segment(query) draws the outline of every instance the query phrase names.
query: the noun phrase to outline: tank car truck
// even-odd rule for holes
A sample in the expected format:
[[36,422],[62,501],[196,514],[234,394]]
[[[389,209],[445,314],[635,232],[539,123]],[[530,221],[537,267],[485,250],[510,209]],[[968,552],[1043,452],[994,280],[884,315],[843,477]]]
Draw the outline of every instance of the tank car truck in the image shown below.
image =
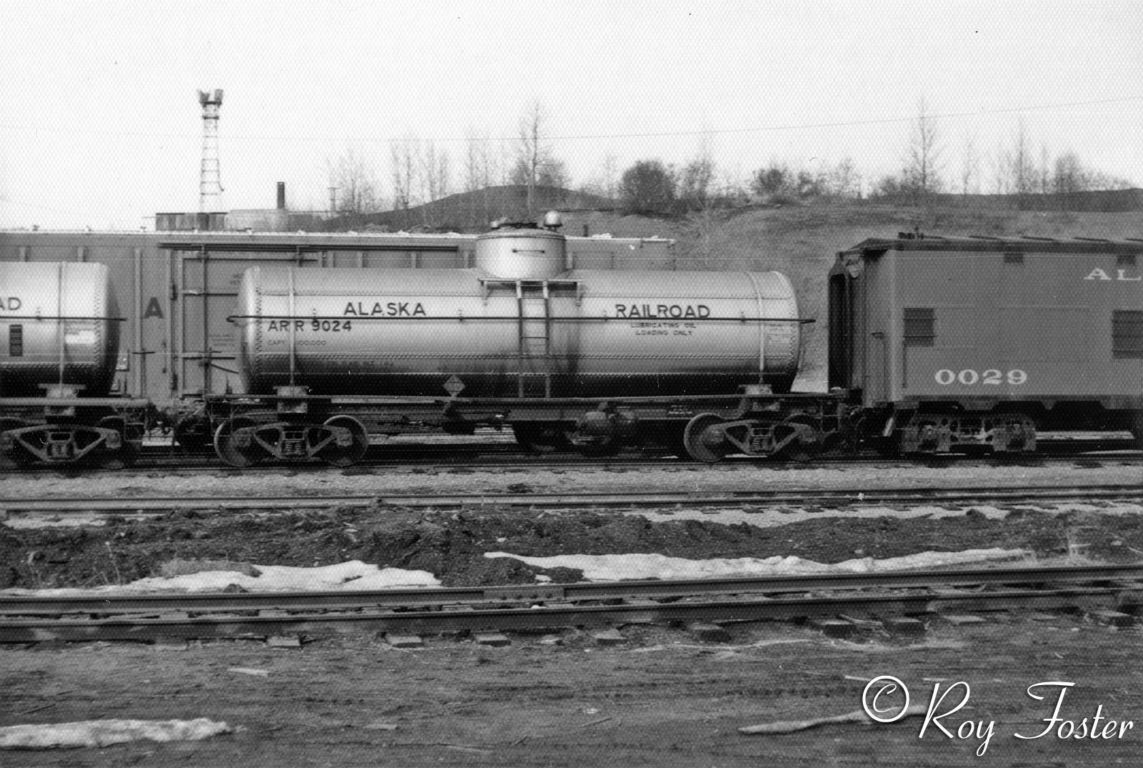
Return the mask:
[[841,397],[787,395],[799,368],[801,320],[791,282],[781,273],[571,270],[557,216],[549,213],[544,225],[504,224],[477,238],[473,269],[408,269],[308,270],[284,266],[257,266],[244,272],[232,320],[237,328],[241,394],[206,396],[201,413],[222,461],[242,467],[263,459],[324,459],[336,465],[359,460],[373,435],[438,429],[451,433],[470,433],[478,426],[511,428],[520,442],[540,450],[567,446],[589,454],[605,454],[653,439],[684,446],[693,455],[712,461],[731,451],[767,455],[793,444],[817,441],[825,431],[834,430],[842,408]]
[[0,262],[0,453],[7,463],[22,465],[34,463],[67,464],[81,461],[130,462],[141,444],[149,413],[147,400],[116,396],[110,391],[119,352],[119,316],[107,266],[89,263],[34,263]]
[[998,453],[1033,452],[1039,432],[1062,430],[1131,430],[1138,440],[1143,434],[1143,240],[947,238],[902,233],[897,239],[868,240],[840,253],[829,279],[829,383],[849,395],[866,436],[889,452],[928,453],[985,449]]

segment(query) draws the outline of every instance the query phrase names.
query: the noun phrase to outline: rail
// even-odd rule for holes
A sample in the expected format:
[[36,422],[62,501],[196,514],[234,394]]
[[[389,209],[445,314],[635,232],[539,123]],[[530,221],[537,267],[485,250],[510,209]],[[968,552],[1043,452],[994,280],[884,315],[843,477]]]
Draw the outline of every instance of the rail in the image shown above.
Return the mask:
[[763,578],[541,585],[476,589],[433,589],[346,593],[126,595],[105,594],[75,597],[0,596],[0,644],[48,641],[142,641],[320,634],[339,631],[442,633],[455,631],[560,629],[604,624],[767,621],[850,615],[922,615],[951,611],[1106,609],[1136,611],[1143,607],[1143,564],[1075,567],[1014,567],[965,571],[935,570],[878,574],[840,574]]

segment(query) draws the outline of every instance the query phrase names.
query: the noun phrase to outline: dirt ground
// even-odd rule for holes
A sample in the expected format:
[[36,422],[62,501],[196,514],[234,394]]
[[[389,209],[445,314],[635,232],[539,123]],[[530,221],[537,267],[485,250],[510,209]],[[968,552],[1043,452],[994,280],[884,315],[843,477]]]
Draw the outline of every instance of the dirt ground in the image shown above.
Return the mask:
[[1084,512],[1058,513],[1015,506],[998,519],[970,509],[961,515],[936,518],[845,518],[843,509],[800,522],[770,527],[691,520],[652,522],[641,515],[594,512],[548,512],[495,509],[441,512],[394,508],[338,509],[270,515],[259,513],[228,515],[181,512],[157,519],[115,519],[101,527],[14,529],[0,525],[0,588],[98,587],[160,574],[162,564],[175,560],[208,560],[269,565],[314,566],[358,560],[379,566],[431,571],[448,587],[534,582],[539,574],[560,582],[582,580],[581,570],[543,569],[510,559],[485,559],[484,552],[503,551],[524,555],[656,553],[689,559],[789,556],[830,563],[861,557],[887,558],[927,551],[954,551],[998,546],[1025,549],[1041,560],[1079,554],[1092,559],[1125,562],[1143,558],[1143,516]]
[[[829,507],[786,504],[772,509],[741,504],[727,510],[669,508],[640,514],[599,512],[549,512],[499,508],[482,493],[660,491],[728,492],[758,490],[1076,486],[1105,483],[1130,484],[1142,481],[1138,466],[1111,458],[1068,465],[930,467],[893,465],[828,468],[650,468],[638,472],[602,466],[532,472],[439,468],[300,471],[180,477],[115,473],[85,477],[49,474],[6,478],[5,497],[130,497],[141,495],[230,494],[320,496],[324,494],[367,494],[380,499],[372,507],[275,514],[179,512],[155,519],[115,519],[102,527],[21,528],[0,518],[0,588],[90,587],[121,583],[158,574],[160,565],[171,560],[222,560],[268,565],[313,566],[358,560],[377,565],[430,571],[450,587],[530,582],[540,573],[558,581],[578,580],[579,571],[539,569],[513,560],[483,558],[487,550],[526,555],[657,553],[686,558],[795,556],[830,563],[858,557],[886,558],[930,550],[945,551],[993,547],[1024,548],[1040,559],[1079,555],[1099,560],[1127,561],[1143,558],[1143,518],[1137,505],[1124,507],[1098,501],[1071,507],[1041,508],[1019,504],[992,508]],[[467,493],[475,504],[461,512],[414,510],[383,503],[386,494]]]
[[[300,649],[273,649],[251,641],[215,642],[172,651],[125,643],[0,648],[0,726],[106,718],[205,719],[228,722],[237,732],[200,742],[162,744],[141,742],[101,749],[0,752],[3,766],[354,766],[358,765],[637,766],[1005,765],[1134,766],[1143,752],[1143,629],[1107,627],[1078,614],[1003,614],[960,628],[934,618],[923,637],[902,638],[871,630],[853,642],[829,639],[808,627],[778,623],[733,625],[730,643],[700,643],[684,627],[626,626],[624,645],[603,646],[581,629],[550,636],[513,635],[509,648],[481,647],[468,638],[428,638],[424,650],[396,650],[373,634],[319,638]],[[985,512],[972,506],[936,515],[903,508],[863,517],[844,507],[792,509],[776,514],[737,509],[742,520],[767,517],[768,523],[726,522],[718,515],[688,515],[508,510],[486,505],[458,512],[403,509],[386,505],[271,515],[182,513],[146,520],[119,519],[101,527],[0,527],[0,587],[100,586],[148,576],[173,559],[309,566],[349,560],[432,571],[448,585],[522,583],[544,574],[557,581],[577,580],[580,571],[539,569],[514,560],[483,558],[486,550],[535,555],[653,552],[686,558],[797,556],[822,562],[988,547],[1023,548],[1046,561],[1069,557],[1122,562],[1143,559],[1143,515],[1092,502],[1081,510],[1014,505]],[[921,717],[886,725],[835,724],[787,735],[747,736],[740,726],[842,714],[860,709],[866,680],[892,674],[908,686],[916,703],[928,704],[933,686],[965,682],[971,689],[969,705],[942,720],[953,734],[968,717],[973,734],[994,731],[981,758],[982,737],[948,738],[933,724],[920,739]],[[1043,732],[1060,688],[1047,688],[1044,702],[1029,697],[1027,687],[1045,681],[1071,681],[1060,716],[1078,722],[1087,717],[1141,722],[1119,739],[1062,739],[1059,730],[1038,739],[1015,739]],[[1138,470],[1087,467],[1035,478],[965,471],[949,485],[1121,482]],[[754,475],[753,483],[808,488],[892,484],[893,478],[808,470]],[[604,471],[535,478],[485,474],[466,479],[475,486],[500,487],[522,481],[543,492],[574,483],[605,491],[614,476]],[[279,488],[314,492],[362,479],[324,473],[276,478]],[[416,483],[450,485],[466,478],[417,476],[364,478],[389,488]],[[21,492],[75,493],[69,478],[29,480]],[[143,493],[143,488],[92,488],[92,496]],[[962,685],[935,709],[939,716],[959,702]],[[919,486],[936,484],[921,469],[910,477]]]
[[[998,616],[981,625],[954,628],[935,621],[924,638],[901,639],[875,634],[856,642],[832,640],[806,628],[785,624],[738,626],[729,644],[699,644],[684,631],[655,627],[626,627],[627,645],[602,647],[580,632],[544,637],[517,636],[508,648],[487,648],[466,640],[432,639],[424,650],[396,651],[374,637],[328,639],[293,650],[270,650],[260,644],[227,642],[163,652],[144,646],[99,644],[42,650],[0,650],[5,695],[0,700],[0,725],[106,718],[186,719],[204,717],[228,723],[238,732],[199,742],[161,744],[141,742],[99,749],[3,752],[5,766],[391,766],[454,765],[537,766],[695,766],[952,765],[1073,766],[1137,765],[1143,750],[1143,672],[1138,665],[1141,631],[1110,628],[1063,615],[1045,618]],[[920,738],[921,716],[886,725],[837,724],[785,735],[742,735],[738,727],[842,714],[860,709],[865,682],[881,675],[897,676],[911,691],[912,700],[928,706],[934,685],[969,684],[969,706],[951,713],[965,692],[960,685],[933,710],[954,737],[963,726],[972,738],[948,738],[932,724]],[[1014,735],[1034,736],[1045,730],[1061,688],[1036,689],[1046,700],[1036,702],[1025,690],[1046,680],[1070,682],[1059,717],[1075,722],[1095,717],[1137,723],[1120,738],[1059,738],[1073,730],[1061,723],[1040,739],[1019,740]],[[990,726],[985,755],[976,757]]]

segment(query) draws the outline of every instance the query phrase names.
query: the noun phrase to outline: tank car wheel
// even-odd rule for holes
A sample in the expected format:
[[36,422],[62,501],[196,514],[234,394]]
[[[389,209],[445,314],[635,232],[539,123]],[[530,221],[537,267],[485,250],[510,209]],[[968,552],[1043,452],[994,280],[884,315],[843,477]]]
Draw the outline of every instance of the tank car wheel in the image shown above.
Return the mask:
[[716,463],[724,458],[732,452],[731,446],[726,442],[722,429],[723,419],[713,414],[707,413],[697,415],[689,421],[684,431],[683,440],[687,452],[693,459],[707,463]]
[[546,454],[559,451],[564,451],[570,448],[566,435],[557,427],[534,423],[519,423],[511,425],[517,443],[530,452],[538,454]]
[[246,468],[257,462],[262,452],[261,448],[252,442],[244,446],[240,446],[234,434],[236,430],[252,426],[254,422],[244,418],[234,418],[222,422],[215,431],[214,438],[214,445],[216,453],[222,461],[235,467]]
[[347,416],[336,416],[325,421],[324,425],[328,427],[339,427],[348,429],[351,434],[351,443],[345,447],[333,444],[321,450],[319,457],[335,467],[348,467],[360,461],[364,456],[369,446],[369,440],[365,427],[357,419]]
[[[0,452],[0,467],[14,467],[19,468],[31,466],[36,462],[36,457],[22,446],[13,441],[8,449]],[[18,429],[27,425],[19,419],[0,419],[0,432]]]

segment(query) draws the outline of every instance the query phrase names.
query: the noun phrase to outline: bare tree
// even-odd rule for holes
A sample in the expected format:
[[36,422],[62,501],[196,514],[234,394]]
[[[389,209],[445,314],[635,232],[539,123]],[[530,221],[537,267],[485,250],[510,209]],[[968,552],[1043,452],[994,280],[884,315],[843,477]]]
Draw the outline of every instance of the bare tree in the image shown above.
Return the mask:
[[1068,210],[1073,206],[1074,196],[1084,188],[1084,171],[1081,163],[1075,152],[1069,150],[1058,156],[1054,162],[1053,185],[1053,190],[1058,197],[1061,208]]
[[427,204],[440,199],[448,194],[450,183],[450,160],[447,151],[438,148],[434,141],[429,140],[419,144],[416,153],[419,176],[421,183],[422,198],[425,204],[421,209],[423,222],[428,226],[435,226],[437,222],[433,207]]
[[918,115],[912,127],[903,177],[907,187],[917,195],[923,197],[940,190],[941,186],[940,172],[943,149],[936,118],[930,114],[925,98],[921,98],[918,103]]
[[417,155],[418,139],[410,134],[391,144],[391,166],[394,196],[394,209],[404,211],[403,226],[408,226],[408,212],[414,203],[417,186],[419,181]]
[[451,167],[450,158],[447,150],[439,149],[434,141],[428,141],[421,144],[418,154],[425,201],[430,202],[441,198],[449,194],[451,183]]
[[374,169],[365,157],[353,147],[349,147],[339,158],[328,162],[329,176],[329,186],[336,189],[337,212],[344,214],[361,214],[377,212],[381,207],[380,187]]
[[466,133],[463,188],[468,195],[467,203],[468,207],[466,223],[472,224],[489,219],[488,187],[492,185],[490,142],[490,137],[470,127]]
[[582,187],[584,192],[606,198],[613,201],[618,193],[618,162],[615,154],[607,153],[604,158],[600,167]]
[[712,186],[715,176],[715,166],[708,136],[704,136],[694,157],[683,166],[679,181],[679,196],[685,207],[691,210],[701,210],[707,207]]
[[602,166],[601,173],[601,189],[604,197],[613,200],[618,196],[619,174],[619,170],[618,159],[615,154],[609,152],[605,155]]
[[1018,195],[1026,195],[1035,191],[1036,185],[1036,171],[1024,121],[1020,119],[1018,124],[1016,133],[1013,138],[1012,143],[1004,157],[1004,166],[1007,179],[1006,185],[1007,190]]
[[824,170],[825,182],[825,193],[831,196],[841,198],[860,198],[861,182],[861,176],[852,158],[847,156],[831,167]]
[[519,137],[516,148],[516,160],[511,174],[513,182],[527,186],[527,207],[529,216],[535,216],[536,198],[535,190],[538,185],[564,187],[568,182],[568,175],[564,163],[555,158],[550,142],[546,137],[547,114],[540,101],[534,101],[521,119],[519,126]]
[[962,195],[966,196],[979,192],[979,179],[981,158],[977,147],[975,134],[966,134],[964,140],[962,151],[962,160],[960,178]]

